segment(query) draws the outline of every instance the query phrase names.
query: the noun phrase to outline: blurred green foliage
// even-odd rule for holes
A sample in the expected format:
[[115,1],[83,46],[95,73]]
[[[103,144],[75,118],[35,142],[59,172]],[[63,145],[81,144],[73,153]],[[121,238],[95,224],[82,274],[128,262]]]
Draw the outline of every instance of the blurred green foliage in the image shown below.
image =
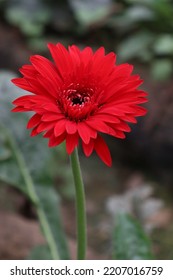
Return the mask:
[[113,239],[114,243],[113,250],[113,256],[115,259],[124,260],[146,260],[153,259],[153,256],[151,250],[151,245],[149,240],[147,236],[138,221],[132,217],[127,214],[123,213],[122,213],[118,215],[115,229],[113,233]]
[[32,50],[42,51],[46,51],[46,42],[50,41],[54,42],[61,41],[66,45],[76,43],[85,45],[89,44],[95,47],[99,45],[104,45],[108,51],[112,50],[117,52],[120,61],[128,61],[135,60],[150,66],[153,78],[163,80],[171,77],[173,66],[172,62],[173,58],[173,37],[172,33],[173,27],[173,22],[172,18],[173,12],[173,0],[90,0],[86,1],[82,0],[29,0],[0,0],[0,12],[8,23],[19,28],[26,38],[29,46]]

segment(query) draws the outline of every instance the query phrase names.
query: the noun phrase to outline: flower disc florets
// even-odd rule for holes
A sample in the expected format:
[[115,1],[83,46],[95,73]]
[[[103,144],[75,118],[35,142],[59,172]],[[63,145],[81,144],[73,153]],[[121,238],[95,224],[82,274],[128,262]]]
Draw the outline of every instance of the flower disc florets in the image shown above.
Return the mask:
[[85,86],[80,86],[80,84],[73,84],[73,83],[68,86],[69,87],[65,86],[65,88],[61,90],[59,94],[59,98],[57,99],[57,103],[62,113],[68,119],[72,121],[79,122],[85,120],[96,111],[98,106],[99,106],[96,99],[97,92],[97,88],[93,86],[89,87]]
[[23,96],[17,99],[12,103],[17,106],[12,111],[17,112],[34,111],[34,114],[28,122],[27,128],[32,128],[31,136],[44,132],[43,136],[49,138],[49,147],[58,146],[61,142],[66,141],[66,147],[68,154],[72,153],[74,149],[81,141],[84,153],[87,157],[95,150],[102,160],[109,166],[111,165],[111,156],[108,147],[100,134],[103,133],[119,138],[125,138],[125,132],[129,132],[131,127],[126,123],[136,123],[136,117],[144,115],[147,109],[137,106],[147,101],[145,92],[137,89],[143,82],[138,75],[131,75],[133,67],[128,64],[115,65],[116,56],[113,52],[106,55],[103,46],[94,53],[90,47],[85,48],[81,51],[77,46],[70,46],[67,50],[61,43],[56,44],[58,45],[48,44],[54,63],[39,55],[30,56],[31,65],[24,65],[20,70],[24,77],[11,80],[15,85],[33,94]]

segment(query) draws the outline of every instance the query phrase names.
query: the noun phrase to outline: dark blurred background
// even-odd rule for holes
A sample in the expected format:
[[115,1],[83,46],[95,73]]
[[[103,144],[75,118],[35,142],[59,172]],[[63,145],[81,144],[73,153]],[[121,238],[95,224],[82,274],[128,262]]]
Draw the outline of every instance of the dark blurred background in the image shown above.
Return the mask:
[[[134,73],[139,73],[144,81],[142,88],[148,92],[147,115],[139,119],[137,125],[132,125],[132,132],[128,134],[126,140],[118,140],[111,137],[107,137],[113,159],[113,166],[110,170],[105,166],[93,155],[89,159],[85,159],[81,152],[81,161],[86,185],[87,203],[87,209],[89,224],[88,232],[90,240],[90,258],[110,258],[110,235],[113,216],[120,211],[125,211],[138,217],[152,240],[154,253],[158,259],[172,259],[173,231],[173,138],[173,0],[167,0],[67,0],[0,0],[0,68],[1,82],[0,91],[1,107],[6,103],[8,98],[13,99],[13,87],[8,83],[9,78],[18,75],[18,68],[29,61],[29,56],[37,53],[50,57],[46,47],[48,42],[56,43],[61,42],[66,46],[75,44],[82,48],[88,45],[95,49],[103,45],[107,52],[112,51],[116,52],[118,63],[128,62],[134,64]],[[25,258],[31,248],[43,241],[35,217],[35,213],[30,204],[20,193],[13,190],[2,180],[0,191],[0,241],[0,259]],[[72,253],[74,246],[74,221],[73,192],[71,188],[71,177],[67,180],[67,173],[70,174],[68,163],[62,153],[58,163],[64,166],[64,172],[52,172],[55,186],[62,199],[62,210],[66,230],[69,236]],[[4,160],[2,151],[0,155],[0,163]],[[23,129],[18,122],[18,130]],[[3,112],[0,108],[0,118]],[[44,149],[48,149],[45,142]],[[33,232],[28,237],[28,232]],[[10,123],[11,114],[8,119]],[[3,188],[4,183],[7,187]],[[0,175],[1,179],[5,178]]]

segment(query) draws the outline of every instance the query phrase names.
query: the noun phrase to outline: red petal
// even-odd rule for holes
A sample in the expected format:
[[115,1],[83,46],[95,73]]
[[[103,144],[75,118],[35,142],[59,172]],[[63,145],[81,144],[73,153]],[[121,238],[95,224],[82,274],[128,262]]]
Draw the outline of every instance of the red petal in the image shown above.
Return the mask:
[[[105,97],[104,95],[103,102],[108,101],[112,98],[116,98],[120,93],[120,95],[125,93],[126,92],[136,90],[143,82],[144,81],[136,78],[136,80],[128,81],[122,81],[117,84],[117,81],[115,80],[107,87]],[[134,77],[133,75],[132,77]]]
[[37,79],[38,81],[45,90],[51,95],[56,98],[57,98],[57,88],[53,82],[51,84],[50,80],[49,80],[44,77],[43,78],[40,74],[40,76],[37,76]]
[[12,80],[13,83],[20,88],[38,95],[47,96],[49,95],[49,92],[44,88],[42,86],[37,80],[34,79],[36,79],[36,75],[31,77],[29,77],[29,76],[25,78],[17,78]]
[[56,126],[55,124],[54,131],[55,137],[57,137],[64,133],[65,132],[66,120],[65,119],[57,121]]
[[108,105],[104,105],[103,107],[99,109],[99,113],[104,114],[119,116],[123,116],[124,114],[120,108],[116,108],[115,106],[111,106],[109,103]]
[[72,71],[73,66],[72,62],[71,57],[65,47],[61,44],[60,43],[56,45],[56,46],[50,43],[49,42],[48,47],[55,62],[60,76],[61,76],[62,80],[64,78],[64,74],[68,74],[68,72]]
[[103,121],[93,117],[90,117],[87,121],[86,119],[86,124],[90,127],[97,131],[99,131],[105,133],[109,133],[110,129],[108,125],[103,122]]
[[67,134],[66,139],[66,149],[68,154],[71,154],[75,148],[78,144],[78,140],[79,138],[78,133],[74,133],[76,134]]
[[114,74],[115,72],[116,74],[116,78],[123,77],[123,78],[126,77],[130,76],[131,72],[132,74],[133,69],[133,65],[127,64],[129,63],[123,63],[125,64],[117,65],[116,65]]
[[48,88],[43,87],[43,86],[39,81],[37,78],[40,74],[36,74],[38,75],[32,77],[32,78],[27,77],[26,80],[30,86],[31,88],[31,92],[39,96],[45,97],[44,96],[47,98],[50,98],[52,101],[52,96],[49,91]]
[[49,102],[51,101],[47,98],[43,96],[29,95],[26,95],[22,96],[18,98],[13,101],[13,104],[17,105],[21,106],[19,105],[25,106],[27,103],[27,106],[32,104],[36,104],[43,105],[45,103]]
[[30,101],[30,97],[34,96],[32,95],[25,95],[23,96],[22,96],[16,99],[12,102],[12,104],[20,106],[21,104],[23,106],[26,102]]
[[30,119],[27,125],[27,129],[30,129],[34,127],[40,123],[41,117],[39,114],[34,114]]
[[111,128],[112,127],[117,130],[120,130],[126,132],[130,132],[131,130],[131,129],[128,124],[124,123],[126,122],[121,121],[120,123],[116,124],[111,124]]
[[27,91],[33,92],[33,90],[29,83],[27,82],[25,78],[14,78],[16,79],[12,79],[11,82],[13,83],[20,88],[21,88]]
[[111,52],[110,53],[106,55],[106,56],[101,59],[100,60],[98,64],[96,66],[95,64],[95,69],[93,69],[93,71],[98,73],[98,75],[100,75],[103,79],[103,80],[107,78],[107,76],[111,73],[114,66],[115,65],[116,57],[115,53]]
[[44,113],[44,114],[41,119],[43,120],[41,121],[50,122],[48,121],[53,121],[57,120],[64,119],[64,116],[62,114],[48,113]]
[[53,135],[50,139],[48,145],[50,147],[58,146],[60,144],[64,141],[66,137],[66,133],[63,133],[63,134],[57,137],[56,137]]
[[78,131],[79,135],[84,143],[87,144],[89,143],[92,133],[92,130],[94,130],[87,125],[86,124],[85,122],[80,122],[82,123],[78,123]]
[[44,104],[43,107],[44,109],[51,113],[53,112],[56,113],[61,113],[60,108],[59,110],[58,106],[53,103],[46,103],[48,104]]
[[136,112],[133,114],[136,116],[142,116],[146,114],[147,113],[147,109],[139,106],[135,106],[134,108]]
[[46,138],[50,138],[55,137],[54,134],[54,129],[53,128],[49,130],[43,134],[43,137]]
[[38,125],[37,132],[40,133],[44,131],[48,130],[54,127],[56,123],[57,122],[52,122],[54,121],[50,122],[43,122]]
[[34,67],[43,77],[48,78],[52,82],[58,87],[59,87],[60,79],[57,71],[55,67],[52,62],[47,59],[46,58],[39,55],[33,55],[35,56],[31,56],[30,60]]
[[98,136],[94,142],[94,148],[96,152],[103,162],[110,167],[112,165],[112,161],[111,157],[110,152],[107,145],[101,136],[98,135]]
[[33,137],[39,134],[38,130],[37,132],[37,127],[38,126],[34,127],[30,134],[31,137]]
[[38,73],[34,67],[32,66],[34,65],[23,65],[19,70],[22,75],[23,73],[23,76],[27,77],[32,78]]
[[82,140],[82,144],[83,150],[86,156],[89,157],[93,151],[94,147],[94,140],[92,139],[89,140],[91,141],[87,144],[85,144]]
[[119,123],[120,121],[120,120],[117,116],[105,114],[97,113],[96,117],[95,115],[94,118],[96,120],[100,120],[104,122],[111,123]]
[[77,129],[77,125],[76,122],[70,121],[67,120],[66,123],[66,130],[68,134],[72,134],[76,133]]
[[[118,138],[123,139],[126,137],[123,131],[116,130],[114,136]],[[118,127],[117,128],[118,130]]]
[[126,115],[120,118],[122,119],[122,120],[133,123],[137,123],[137,121],[134,116],[133,116],[126,114],[128,115]]
[[93,52],[91,48],[92,47],[85,47],[81,52],[81,60],[84,64],[85,66],[89,66],[90,69],[91,66],[92,59],[93,55]]
[[18,106],[14,108],[10,111],[13,112],[22,112],[33,111],[20,106]]
[[79,65],[81,61],[81,52],[77,46],[74,45],[70,46],[69,45],[69,49],[68,47],[70,55],[73,60],[77,66],[78,65]]

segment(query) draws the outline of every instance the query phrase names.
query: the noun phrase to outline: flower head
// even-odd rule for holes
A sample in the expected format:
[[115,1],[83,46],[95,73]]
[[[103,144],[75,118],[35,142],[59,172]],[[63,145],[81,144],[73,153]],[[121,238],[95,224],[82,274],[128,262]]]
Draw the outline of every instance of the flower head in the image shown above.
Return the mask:
[[81,139],[83,150],[86,156],[90,156],[94,150],[107,165],[111,166],[111,156],[108,147],[100,134],[103,133],[119,138],[125,138],[125,132],[129,132],[131,127],[126,123],[136,123],[136,117],[144,115],[147,110],[137,105],[147,101],[145,92],[141,90],[137,89],[143,82],[138,75],[131,75],[134,66],[127,64],[115,65],[116,55],[112,52],[106,55],[103,46],[93,53],[91,47],[86,47],[82,51],[77,47],[73,45],[66,49],[61,43],[56,44],[58,45],[48,44],[54,63],[44,57],[38,55],[30,56],[31,65],[24,65],[20,70],[24,77],[11,80],[15,85],[23,89],[32,93],[18,98],[13,103],[16,107],[11,111],[16,112],[34,111],[34,114],[28,122],[27,128],[32,129],[31,137],[43,132],[43,136],[49,138],[49,147],[57,146],[65,140],[66,144],[67,153],[71,154]]

